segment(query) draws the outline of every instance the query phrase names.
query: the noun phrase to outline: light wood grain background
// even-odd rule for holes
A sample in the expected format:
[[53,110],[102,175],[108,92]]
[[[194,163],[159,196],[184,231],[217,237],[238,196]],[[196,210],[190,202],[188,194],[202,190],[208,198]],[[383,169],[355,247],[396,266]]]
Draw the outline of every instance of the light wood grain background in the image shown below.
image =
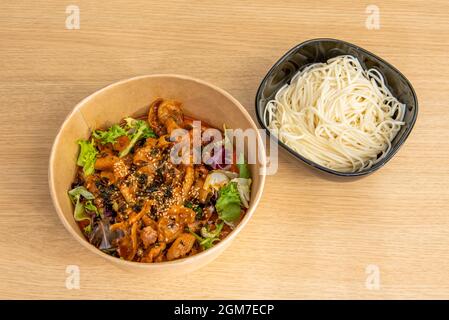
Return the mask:
[[[449,298],[449,5],[447,1],[256,1],[214,1],[196,0],[174,1],[21,1],[3,0],[0,12],[0,257],[0,298],[180,298]],[[388,60],[407,76],[416,89],[420,105],[418,121],[409,139],[389,164],[373,175],[351,182],[328,180],[281,152],[278,174],[268,177],[263,199],[254,217],[228,250],[211,264],[191,274],[168,278],[131,274],[116,268],[82,248],[61,225],[52,206],[47,185],[47,168],[50,149],[58,129],[67,114],[83,97],[112,82],[137,75],[156,73],[178,73],[200,78],[218,85],[231,93],[254,115],[254,96],[260,81],[274,62],[287,50],[300,42],[317,37],[332,37],[355,43]],[[81,30],[67,30],[65,7],[71,4],[79,5],[81,13]],[[79,265],[81,272],[81,289],[66,290],[66,266]],[[380,290],[368,290],[365,285],[367,265],[378,265],[381,275]],[[372,3],[380,8],[380,30],[367,30],[365,8]]]

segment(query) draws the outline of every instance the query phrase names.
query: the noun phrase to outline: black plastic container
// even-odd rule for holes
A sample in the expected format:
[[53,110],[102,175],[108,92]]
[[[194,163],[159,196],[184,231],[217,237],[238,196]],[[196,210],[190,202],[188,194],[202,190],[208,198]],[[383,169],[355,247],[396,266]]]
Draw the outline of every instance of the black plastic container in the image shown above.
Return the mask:
[[370,168],[357,172],[340,172],[322,166],[304,157],[280,141],[274,136],[271,137],[276,141],[285,149],[296,158],[313,167],[324,172],[339,176],[343,176],[350,177],[366,175],[377,170],[388,162],[399,149],[409,135],[416,121],[418,112],[418,103],[416,94],[411,84],[404,75],[389,63],[370,52],[353,44],[348,43],[340,40],[323,38],[310,40],[302,43],[289,50],[270,70],[262,81],[258,89],[256,97],[256,112],[259,123],[266,131],[269,136],[270,132],[265,124],[264,111],[269,100],[273,99],[277,91],[283,86],[290,81],[295,74],[310,64],[320,62],[325,62],[329,59],[341,55],[351,55],[357,57],[363,67],[367,69],[374,68],[381,72],[386,82],[386,84],[393,94],[399,101],[406,104],[406,109],[404,117],[405,124],[400,130],[392,142],[392,147],[388,154],[380,161]]

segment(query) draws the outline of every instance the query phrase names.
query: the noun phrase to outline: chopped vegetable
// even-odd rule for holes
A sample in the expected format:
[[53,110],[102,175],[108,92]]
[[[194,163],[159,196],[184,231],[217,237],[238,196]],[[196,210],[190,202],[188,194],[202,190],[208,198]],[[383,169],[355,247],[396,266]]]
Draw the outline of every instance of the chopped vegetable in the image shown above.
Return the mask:
[[209,157],[209,158],[205,160],[205,164],[209,165],[213,169],[221,169],[226,167],[225,160],[225,150],[223,146],[220,145],[222,145],[222,141],[220,141],[220,142],[216,144],[213,151],[214,151],[213,155]]
[[237,182],[231,182],[219,190],[219,196],[215,206],[217,210],[219,217],[226,222],[232,222],[236,220],[240,217],[241,209],[241,203],[240,196],[238,191]]
[[201,232],[202,237],[195,233],[191,231],[189,232],[197,239],[199,243],[204,249],[208,249],[212,247],[213,246],[215,242],[220,241],[219,236],[224,224],[222,221],[221,223],[216,226],[215,230],[211,231],[207,228],[206,227],[202,227]]
[[214,170],[214,172],[219,172],[225,174],[229,179],[233,179],[238,177],[239,175],[235,172],[230,171],[226,170]]
[[88,191],[85,187],[81,186],[80,186],[73,189],[68,192],[70,198],[72,202],[75,206],[74,215],[75,220],[79,222],[84,220],[88,220],[91,221],[91,217],[86,214],[84,205],[81,201],[81,196],[85,198],[86,200],[90,200],[94,199],[94,195]]
[[84,186],[79,186],[69,191],[68,193],[73,203],[75,203],[74,201],[78,199],[79,199],[80,196],[83,196],[85,199],[90,200],[94,199],[94,195],[87,190]]
[[124,234],[119,230],[111,230],[110,225],[111,227],[111,218],[104,217],[96,223],[89,235],[89,241],[98,248],[103,251],[111,251],[109,250],[115,251],[114,242]]
[[198,204],[194,204],[190,202],[186,202],[184,205],[184,206],[193,210],[196,212],[196,218],[200,220],[203,215],[203,210]]
[[128,136],[132,139],[139,130],[141,130],[143,135],[140,137],[145,139],[150,137],[155,138],[157,137],[155,133],[153,131],[148,125],[146,121],[142,120],[137,120],[129,117],[124,119],[125,120],[127,129],[129,129]]
[[83,230],[86,234],[90,234],[92,231],[92,224],[91,224],[87,225],[87,226],[83,228]]
[[92,202],[93,201],[90,200],[86,201],[86,202],[84,206],[85,209],[91,212],[94,212],[98,217],[100,214],[100,213],[97,208]]
[[230,130],[227,129],[225,125],[223,126],[224,132],[224,138],[221,140],[213,142],[213,153],[210,157],[205,160],[205,164],[209,165],[213,169],[217,169],[228,170],[231,166],[233,158],[233,147],[232,142],[229,136]]
[[113,143],[117,140],[116,139],[122,136],[127,135],[127,131],[123,128],[117,124],[113,124],[107,131],[95,130],[93,133],[93,137],[99,140],[102,144]]
[[250,194],[250,188],[252,180],[250,179],[240,178],[236,178],[230,181],[233,182],[237,183],[237,187],[242,205],[246,208],[249,208]]
[[205,181],[203,185],[203,189],[206,190],[211,189],[218,190],[225,185],[228,184],[231,179],[234,179],[238,177],[237,173],[225,170],[212,170],[206,177]]
[[147,138],[151,137],[155,138],[156,136],[146,122],[142,120],[138,120],[131,118],[125,118],[126,125],[129,130],[128,133],[128,137],[130,138],[130,142],[125,149],[122,150],[119,154],[120,158],[126,156],[131,150],[134,146],[138,140]]
[[96,150],[93,138],[90,142],[86,140],[79,140],[78,143],[80,146],[80,151],[77,162],[77,165],[83,167],[83,171],[86,176],[88,176],[94,172],[94,167],[96,159],[96,155],[98,154],[97,148]]
[[243,153],[242,155],[241,153],[237,162],[237,166],[239,170],[239,177],[242,178],[248,179],[251,178],[251,174],[249,170],[248,166],[245,162]]
[[218,190],[229,182],[230,180],[228,176],[221,172],[212,171],[212,172],[208,174],[203,185],[203,189],[205,190],[212,189]]

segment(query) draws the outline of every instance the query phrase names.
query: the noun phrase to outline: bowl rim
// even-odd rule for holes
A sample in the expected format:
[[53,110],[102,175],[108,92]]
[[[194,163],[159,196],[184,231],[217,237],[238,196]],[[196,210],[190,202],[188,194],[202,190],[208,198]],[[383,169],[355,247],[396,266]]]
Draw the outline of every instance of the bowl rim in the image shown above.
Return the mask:
[[93,253],[114,263],[127,267],[131,267],[141,269],[166,269],[169,267],[191,265],[196,260],[207,259],[207,256],[219,255],[234,239],[243,229],[251,218],[255,211],[261,198],[265,184],[266,172],[266,157],[265,148],[262,142],[259,130],[256,130],[257,139],[262,150],[258,152],[260,156],[258,169],[260,178],[260,186],[257,191],[251,204],[244,217],[233,231],[224,239],[211,248],[191,256],[171,261],[167,261],[155,263],[146,263],[129,261],[108,255],[91,244],[71,227],[63,213],[63,211],[57,200],[55,183],[55,176],[53,170],[53,166],[56,156],[55,147],[60,144],[61,135],[63,130],[75,113],[79,112],[82,106],[102,93],[113,88],[126,83],[148,78],[161,78],[165,77],[191,81],[210,88],[221,94],[230,100],[239,110],[248,121],[253,129],[258,129],[256,124],[242,104],[229,93],[223,89],[205,81],[185,75],[173,74],[147,74],[124,79],[109,84],[101,88],[90,94],[77,103],[70,113],[66,117],[60,127],[52,145],[50,153],[48,171],[48,184],[53,205],[63,225],[76,240],[83,246]]
[[[309,166],[320,171],[336,176],[345,177],[353,177],[364,176],[372,173],[383,167],[388,162],[393,158],[407,139],[411,132],[414,126],[418,116],[418,101],[416,93],[412,85],[402,72],[385,60],[373,53],[357,45],[342,40],[331,38],[315,38],[301,42],[290,49],[277,60],[265,75],[258,88],[255,98],[255,111],[258,122],[264,129],[267,135],[287,151],[291,155],[295,158],[300,160]],[[374,166],[359,172],[341,172],[328,168],[308,159],[288,146],[271,133],[263,120],[263,116],[259,107],[262,93],[262,88],[266,83],[268,78],[281,63],[295,51],[304,46],[316,42],[326,42],[343,43],[376,59],[385,64],[401,77],[402,77],[410,89],[415,103],[415,108],[409,126],[395,146],[389,152],[381,162]]]

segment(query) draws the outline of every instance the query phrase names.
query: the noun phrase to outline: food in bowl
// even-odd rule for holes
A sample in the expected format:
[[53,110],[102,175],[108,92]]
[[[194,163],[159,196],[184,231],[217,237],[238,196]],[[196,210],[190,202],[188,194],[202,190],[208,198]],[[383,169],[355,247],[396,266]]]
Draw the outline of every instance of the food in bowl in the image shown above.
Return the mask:
[[279,89],[274,98],[267,103],[264,116],[266,127],[283,143],[309,160],[324,167],[340,172],[360,172],[370,168],[384,159],[391,149],[393,140],[404,124],[405,104],[401,103],[389,90],[381,73],[375,69],[365,70],[356,57],[349,55],[340,55],[330,59],[325,63],[313,63],[297,73],[290,82]]
[[[210,248],[227,236],[243,218],[250,203],[251,174],[242,154],[236,155],[225,132],[221,140],[202,139],[200,145],[194,145],[194,139],[190,139],[198,129],[201,134],[212,127],[184,115],[182,102],[159,98],[150,104],[148,116],[144,118],[126,118],[121,122],[105,128],[94,130],[90,138],[86,140],[79,140],[80,150],[77,161],[78,170],[68,194],[74,206],[74,218],[87,240],[101,251],[125,260],[147,263],[170,261],[194,255]],[[209,156],[197,153],[198,147],[206,149],[209,145]],[[182,160],[177,158],[179,153],[185,150]]]

